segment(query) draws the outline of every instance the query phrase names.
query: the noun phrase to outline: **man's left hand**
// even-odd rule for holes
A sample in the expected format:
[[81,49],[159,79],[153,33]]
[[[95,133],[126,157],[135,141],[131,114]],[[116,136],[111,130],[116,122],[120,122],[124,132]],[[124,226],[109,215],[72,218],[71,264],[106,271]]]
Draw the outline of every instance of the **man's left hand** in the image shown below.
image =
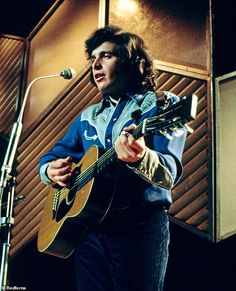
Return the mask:
[[118,158],[119,159],[127,163],[134,163],[140,160],[144,157],[146,151],[146,147],[144,138],[142,137],[136,140],[132,134],[133,131],[135,130],[136,126],[135,124],[131,124],[130,126],[124,128],[120,135],[118,137],[115,143],[115,148]]

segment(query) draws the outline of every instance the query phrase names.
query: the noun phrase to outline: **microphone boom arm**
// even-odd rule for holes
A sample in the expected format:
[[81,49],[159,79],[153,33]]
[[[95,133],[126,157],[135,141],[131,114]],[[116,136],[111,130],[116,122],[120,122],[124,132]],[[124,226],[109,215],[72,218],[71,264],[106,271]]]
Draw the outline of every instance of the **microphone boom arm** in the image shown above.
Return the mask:
[[17,121],[22,122],[23,118],[23,115],[26,103],[28,96],[29,93],[31,88],[34,83],[41,79],[46,79],[50,78],[61,77],[61,75],[59,74],[54,74],[56,75],[51,75],[38,77],[31,81],[28,86],[24,95],[22,104],[21,108]]

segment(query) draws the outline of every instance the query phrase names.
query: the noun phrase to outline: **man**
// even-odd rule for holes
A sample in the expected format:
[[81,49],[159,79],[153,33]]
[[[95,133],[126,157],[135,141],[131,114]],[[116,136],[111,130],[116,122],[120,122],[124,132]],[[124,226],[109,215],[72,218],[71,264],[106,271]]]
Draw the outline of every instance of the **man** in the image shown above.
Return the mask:
[[[146,118],[157,114],[162,108],[155,92],[155,77],[152,60],[143,40],[137,35],[124,31],[117,27],[108,26],[94,32],[85,43],[87,56],[91,63],[91,82],[96,86],[103,96],[102,102],[91,106],[82,112],[71,126],[63,138],[55,144],[52,150],[45,154],[40,161],[40,172],[41,180],[45,183],[55,183],[63,187],[70,187],[72,175],[72,162],[78,162],[91,146],[96,145],[108,151],[113,145],[118,159],[107,172],[106,179],[98,185],[101,200],[105,190],[114,185],[112,192],[114,198],[106,215],[102,221],[90,227],[86,235],[75,251],[75,264],[78,290],[82,291],[107,290],[133,290],[162,291],[168,256],[169,231],[167,211],[171,204],[171,195],[170,190],[180,179],[182,172],[181,159],[186,135],[170,140],[161,135],[152,135],[134,139],[133,133],[137,125]],[[178,97],[168,92],[163,92],[166,106],[178,101]]]

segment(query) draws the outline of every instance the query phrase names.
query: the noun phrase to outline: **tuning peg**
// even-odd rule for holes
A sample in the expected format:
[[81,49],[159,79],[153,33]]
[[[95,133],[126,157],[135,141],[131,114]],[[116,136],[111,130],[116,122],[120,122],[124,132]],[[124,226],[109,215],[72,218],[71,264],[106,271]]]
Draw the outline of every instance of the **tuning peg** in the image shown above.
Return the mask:
[[180,129],[175,127],[176,128],[170,128],[170,131],[171,129],[174,133],[176,137],[178,137],[182,136],[184,132],[182,132],[184,131]]
[[171,140],[173,140],[173,138],[169,133],[168,135],[167,131],[163,130],[160,130],[159,132],[168,139]]
[[194,132],[194,128],[193,130],[189,125],[185,124],[184,125],[185,129],[186,128],[189,133],[193,133]]

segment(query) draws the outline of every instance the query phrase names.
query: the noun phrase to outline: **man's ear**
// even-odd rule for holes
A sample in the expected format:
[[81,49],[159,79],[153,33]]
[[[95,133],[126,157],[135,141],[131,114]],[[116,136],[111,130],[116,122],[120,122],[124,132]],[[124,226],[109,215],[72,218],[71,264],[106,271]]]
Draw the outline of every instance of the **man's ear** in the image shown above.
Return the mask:
[[143,76],[145,65],[145,59],[138,56],[136,59],[136,61],[137,67],[141,75],[142,74]]

